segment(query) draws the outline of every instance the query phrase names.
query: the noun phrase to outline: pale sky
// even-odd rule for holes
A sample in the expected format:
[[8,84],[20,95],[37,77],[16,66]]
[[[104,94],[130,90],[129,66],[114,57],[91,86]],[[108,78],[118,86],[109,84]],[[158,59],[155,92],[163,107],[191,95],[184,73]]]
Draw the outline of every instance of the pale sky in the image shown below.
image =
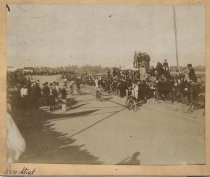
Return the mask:
[[[132,65],[134,53],[136,51],[142,51],[148,53],[151,57],[152,62],[162,61],[167,58],[169,65],[176,65],[174,24],[173,21],[173,11],[172,6],[144,6],[136,5],[130,6],[116,5],[112,6],[108,5],[22,5],[10,5],[11,10],[8,14],[8,66],[22,67],[25,66],[48,66],[53,67],[71,65],[83,65],[87,64],[91,65],[114,66],[123,66]],[[205,65],[205,8],[201,6],[176,6],[176,15],[179,59],[180,65],[185,65],[189,63],[196,65]]]

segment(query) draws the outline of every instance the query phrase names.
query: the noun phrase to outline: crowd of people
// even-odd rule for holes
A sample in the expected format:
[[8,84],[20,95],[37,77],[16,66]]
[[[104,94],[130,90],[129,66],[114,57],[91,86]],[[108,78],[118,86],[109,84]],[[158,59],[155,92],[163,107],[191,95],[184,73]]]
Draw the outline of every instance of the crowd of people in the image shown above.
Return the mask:
[[[151,66],[149,70],[143,78],[141,76],[139,70],[127,70],[113,69],[111,74],[110,70],[107,74],[93,75],[89,75],[86,73],[81,74],[75,73],[68,73],[62,76],[71,82],[69,83],[85,84],[95,86],[97,95],[100,90],[102,90],[108,93],[113,93],[118,95],[121,97],[125,97],[130,92],[137,101],[147,102],[145,101],[150,98],[154,98],[157,100],[169,100],[173,102],[178,102],[185,103],[190,105],[190,110],[193,110],[195,106],[199,103],[204,107],[205,100],[203,99],[206,97],[202,94],[202,100],[199,100],[199,96],[201,93],[204,94],[205,90],[205,82],[201,76],[196,76],[195,71],[192,66],[192,64],[188,64],[185,71],[181,72],[178,68],[176,71],[177,72],[172,75],[169,68],[167,60],[162,63],[158,62],[156,66],[157,67]],[[79,77],[79,82],[77,81]]]
[[[139,71],[113,69],[112,74],[110,71],[106,74],[97,75],[93,75],[73,73],[68,73],[62,76],[71,82],[75,82],[78,83],[78,78],[80,78],[80,83],[91,85],[96,87],[96,91],[100,90],[104,90],[105,92],[118,94],[121,97],[125,97],[128,90],[132,90],[133,96],[138,100],[145,101],[149,98],[153,97],[157,100],[163,100],[170,99],[171,101],[184,102],[187,104],[191,104],[191,108],[197,104],[198,97],[201,92],[204,93],[205,89],[205,84],[201,77],[202,76],[196,76],[195,71],[192,66],[192,64],[188,64],[186,70],[181,72],[178,68],[175,74],[171,75],[167,60],[162,63],[158,62],[156,66],[157,67],[151,66],[150,70],[146,73],[146,77],[142,79],[141,75]],[[202,102],[204,103],[204,99]]]
[[8,161],[12,163],[18,160],[20,156],[26,149],[26,143],[15,123],[11,116],[12,106],[18,106],[23,109],[25,113],[29,113],[33,109],[37,109],[42,105],[48,106],[50,111],[58,109],[66,110],[67,94],[76,95],[74,94],[80,95],[82,92],[82,85],[88,85],[95,88],[96,94],[96,99],[101,101],[101,95],[106,94],[114,94],[123,97],[127,97],[125,105],[126,106],[128,99],[133,99],[134,102],[143,104],[147,102],[147,99],[153,98],[156,100],[169,100],[172,102],[177,102],[189,105],[189,110],[193,111],[196,106],[199,105],[203,108],[205,108],[205,82],[202,77],[196,74],[192,64],[188,64],[185,70],[180,71],[177,67],[176,73],[171,73],[167,60],[162,63],[158,62],[156,66],[151,66],[150,69],[142,73],[141,70],[145,71],[143,65],[141,69],[131,70],[124,70],[117,68],[109,69],[105,74],[91,74],[86,72],[80,73],[73,71],[64,72],[62,76],[61,75],[62,82],[55,81],[48,83],[49,82],[40,83],[40,80],[35,80],[28,74],[20,72],[11,72],[7,74],[7,99],[8,135]]
[[[111,94],[115,94],[123,97],[131,95],[136,101],[140,101],[145,104],[148,98],[154,98],[157,100],[169,100],[185,103],[190,105],[192,111],[198,102],[199,94],[204,93],[205,89],[205,84],[201,77],[196,75],[191,63],[187,65],[186,71],[181,71],[177,69],[176,73],[172,75],[169,68],[167,60],[162,63],[158,62],[155,68],[153,65],[144,75],[138,70],[122,70],[118,68],[114,68],[106,73],[104,74],[94,74],[72,72],[68,72],[62,75],[63,83],[62,87],[60,87],[58,82],[54,82],[50,83],[46,82],[40,87],[40,80],[33,81],[30,76],[18,76],[19,79],[18,84],[18,97],[19,103],[24,109],[37,108],[42,104],[49,106],[51,111],[57,109],[58,103],[60,101],[65,103],[65,100],[67,96],[67,90],[71,94],[81,94],[81,85],[87,85],[94,86],[96,90],[96,96],[101,95],[101,91]],[[204,106],[204,97],[203,95],[202,106]],[[8,78],[9,82],[12,78]]]
[[73,71],[64,72],[62,76],[61,75],[62,82],[55,81],[50,83],[46,82],[42,83],[38,80],[34,80],[30,75],[20,72],[11,72],[7,74],[7,99],[8,106],[7,110],[8,124],[8,150],[9,154],[8,159],[9,162],[14,162],[18,160],[21,154],[25,151],[26,143],[20,132],[12,119],[11,114],[12,106],[18,106],[23,109],[25,113],[29,113],[33,109],[37,109],[42,105],[48,106],[50,111],[53,111],[59,109],[66,110],[67,95],[79,95],[83,92],[81,89],[83,85],[88,85],[95,88],[96,94],[96,99],[101,100],[101,95],[106,94],[114,94],[123,97],[127,97],[125,107],[128,99],[133,99],[134,102],[143,104],[147,102],[147,99],[153,98],[156,100],[169,100],[172,102],[177,102],[189,105],[189,110],[193,111],[196,106],[199,105],[203,108],[205,108],[205,82],[202,77],[196,74],[192,64],[188,64],[185,70],[180,71],[177,67],[176,73],[171,74],[167,59],[162,63],[158,62],[156,66],[152,66],[146,72],[142,73],[141,70],[145,71],[143,65],[141,69],[131,70],[124,70],[117,68],[109,69],[107,73],[99,74],[91,74],[87,72],[80,73]]
[[67,91],[66,87],[67,87],[66,83],[64,83],[62,88],[59,87],[59,83],[57,82],[48,83],[48,82],[43,83],[41,87],[40,85],[40,81],[38,80],[34,80],[32,77],[28,76],[24,76],[16,86],[16,90],[10,90],[8,87],[8,102],[14,105],[15,104],[25,110],[37,109],[42,105],[50,106],[49,107],[51,112],[52,111],[58,108],[58,103],[61,102],[65,102],[66,97],[67,95]]

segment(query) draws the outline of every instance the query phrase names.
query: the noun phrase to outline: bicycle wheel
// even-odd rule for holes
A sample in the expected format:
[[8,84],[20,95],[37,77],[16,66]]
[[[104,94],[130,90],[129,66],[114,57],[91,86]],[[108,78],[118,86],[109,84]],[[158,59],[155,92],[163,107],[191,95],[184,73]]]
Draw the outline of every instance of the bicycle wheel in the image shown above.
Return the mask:
[[135,102],[133,105],[133,111],[136,112],[140,110],[140,106],[139,103]]
[[126,102],[126,106],[128,110],[131,110],[133,107],[133,101],[130,99],[129,98]]

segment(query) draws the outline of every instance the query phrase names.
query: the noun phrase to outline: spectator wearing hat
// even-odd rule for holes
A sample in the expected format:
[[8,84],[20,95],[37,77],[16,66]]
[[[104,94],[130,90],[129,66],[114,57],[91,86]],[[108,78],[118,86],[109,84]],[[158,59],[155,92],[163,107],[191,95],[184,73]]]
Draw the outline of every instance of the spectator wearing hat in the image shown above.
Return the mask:
[[163,68],[165,77],[168,77],[166,78],[170,77],[170,71],[167,60],[165,59],[163,63]]
[[30,108],[34,107],[35,104],[36,94],[35,82],[34,81],[32,82],[31,83],[29,95],[29,102]]
[[79,95],[81,92],[81,85],[82,81],[80,76],[78,76],[77,79],[76,83],[77,89],[77,94]]
[[22,88],[20,90],[20,94],[22,102],[22,106],[24,110],[27,106],[28,102],[28,89],[26,84],[24,84]]
[[55,87],[53,83],[51,83],[50,86],[49,99],[50,111],[54,111],[52,110],[56,109],[56,99],[55,101],[57,93]]
[[66,89],[67,85],[65,84],[64,83],[62,90],[61,91],[62,105],[62,110],[65,111],[66,111],[66,103],[67,93]]
[[151,75],[149,76],[155,76],[155,72],[156,70],[154,66],[152,65],[150,68],[149,72],[147,72]]
[[163,63],[163,67],[168,67],[168,61],[165,59]]
[[192,68],[192,64],[188,64],[187,67],[189,71],[188,76],[191,81],[196,82],[197,80],[195,73],[195,71],[193,67]]
[[55,100],[55,105],[57,108],[59,94],[59,89],[58,85],[59,87],[59,82],[54,82],[54,86]]
[[50,89],[48,83],[49,82],[45,82],[43,85],[43,90],[42,90],[44,98],[44,104],[47,105],[49,104],[49,99]]
[[175,77],[176,81],[177,81],[184,77],[182,73],[181,73],[179,69],[177,69],[176,72]]
[[35,91],[33,97],[34,95],[33,103],[34,101],[34,107],[37,108],[39,107],[40,100],[42,95],[41,92],[41,90],[39,82],[40,81],[36,82],[35,87],[34,85]]
[[61,96],[62,100],[64,100],[65,102],[67,95],[66,87],[68,86],[65,84],[64,84],[62,89],[61,92]]
[[71,79],[69,84],[70,90],[70,92],[73,96],[74,92],[74,83],[73,79]]

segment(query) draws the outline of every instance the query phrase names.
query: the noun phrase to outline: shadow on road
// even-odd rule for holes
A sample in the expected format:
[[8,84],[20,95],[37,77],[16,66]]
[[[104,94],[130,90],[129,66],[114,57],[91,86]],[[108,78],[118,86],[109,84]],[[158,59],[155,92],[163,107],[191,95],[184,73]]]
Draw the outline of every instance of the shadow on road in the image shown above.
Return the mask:
[[102,97],[102,101],[109,101],[114,97]]
[[79,131],[74,134],[73,134],[69,137],[73,137],[85,131],[98,124],[109,118],[118,113],[124,110],[126,108],[124,108],[118,111],[113,112],[104,118],[98,121],[97,121],[91,125]]
[[74,110],[87,104],[81,104],[73,107],[68,107],[67,111]]
[[[98,158],[92,155],[86,150],[81,150],[82,145],[78,146],[76,145],[72,145],[75,141],[75,139],[69,137],[65,133],[57,132],[52,128],[52,124],[48,120],[54,119],[58,119],[64,117],[68,117],[72,118],[72,117],[88,115],[98,110],[85,111],[76,113],[68,114],[52,114],[40,109],[36,110],[32,110],[27,114],[25,114],[26,111],[20,109],[14,106],[12,114],[13,118],[20,130],[26,141],[27,146],[26,150],[22,156],[19,160],[19,162],[24,163],[59,163],[82,164],[103,164],[98,159]],[[77,101],[71,99],[71,106],[77,104]]]
[[140,154],[140,152],[135,152],[133,155],[124,159],[116,165],[140,165],[140,159],[139,161],[138,157]]
[[99,110],[100,109],[93,109],[95,110],[82,111],[73,113],[61,114],[50,114],[48,120],[60,120],[65,118],[66,119],[70,119],[74,118],[79,117],[87,116]]

